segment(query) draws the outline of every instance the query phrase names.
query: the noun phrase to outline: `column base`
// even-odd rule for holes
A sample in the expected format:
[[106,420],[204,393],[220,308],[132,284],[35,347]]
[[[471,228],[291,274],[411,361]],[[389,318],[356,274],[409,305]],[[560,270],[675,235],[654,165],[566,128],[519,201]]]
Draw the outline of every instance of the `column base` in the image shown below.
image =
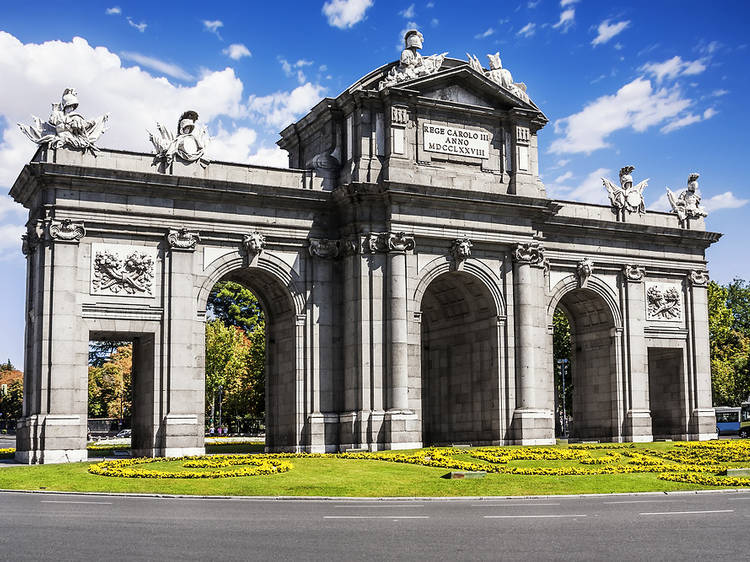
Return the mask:
[[552,445],[556,443],[554,425],[554,415],[552,410],[545,409],[523,408],[519,408],[514,411],[511,429],[512,429],[513,443],[517,445]]
[[308,416],[309,436],[309,443],[307,447],[308,452],[315,453],[332,453],[337,452],[339,448],[338,443],[339,417],[338,413],[328,412],[314,412]]
[[652,425],[652,420],[650,410],[644,409],[627,410],[623,431],[623,436],[625,441],[630,442],[653,442]]
[[[133,443],[132,456],[137,457],[177,457],[199,455],[205,454],[205,442],[203,425],[199,422],[199,416],[194,414],[168,414],[163,420],[160,428],[155,427],[156,443],[147,438],[146,442]],[[138,434],[134,434],[134,438],[138,440]]]
[[48,414],[44,415],[34,415],[19,419],[17,424],[15,460],[25,464],[37,464],[79,462],[87,460],[88,456],[86,447],[87,421],[84,416],[69,414]]
[[421,426],[416,413],[411,410],[390,410],[385,412],[384,423],[384,427],[385,441],[383,445],[385,449],[398,450],[420,448],[422,447],[421,430]]
[[718,435],[716,423],[715,412],[713,409],[703,408],[693,409],[690,417],[689,426],[689,439],[701,441],[706,440],[717,439]]

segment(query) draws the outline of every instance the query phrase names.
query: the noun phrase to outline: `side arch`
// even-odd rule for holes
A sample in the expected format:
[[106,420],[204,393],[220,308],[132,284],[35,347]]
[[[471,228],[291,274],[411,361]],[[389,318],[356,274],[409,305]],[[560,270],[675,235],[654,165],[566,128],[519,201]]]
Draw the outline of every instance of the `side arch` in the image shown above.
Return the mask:
[[[468,274],[478,279],[491,295],[498,316],[506,316],[506,307],[501,286],[501,279],[486,265],[479,260],[471,258],[463,262],[461,272]],[[452,261],[447,257],[438,257],[426,264],[420,271],[421,275],[412,296],[415,310],[420,310],[424,295],[432,281],[441,275],[451,271]]]
[[[588,279],[585,289],[589,290],[601,297],[611,315],[614,326],[617,330],[621,330],[623,326],[622,314],[618,302],[618,297],[612,289],[606,283],[594,276]],[[551,290],[551,296],[547,308],[547,325],[552,326],[554,313],[564,296],[570,292],[581,288],[578,284],[578,280],[575,276],[571,274],[559,281]]]
[[305,309],[305,299],[300,287],[302,280],[298,274],[285,262],[271,252],[263,251],[254,262],[248,263],[247,257],[238,251],[234,251],[214,260],[203,273],[203,280],[198,289],[196,297],[197,310],[204,310],[210,293],[214,285],[220,280],[234,271],[247,269],[251,272],[257,270],[272,278],[287,289],[291,304],[296,314],[303,314]]

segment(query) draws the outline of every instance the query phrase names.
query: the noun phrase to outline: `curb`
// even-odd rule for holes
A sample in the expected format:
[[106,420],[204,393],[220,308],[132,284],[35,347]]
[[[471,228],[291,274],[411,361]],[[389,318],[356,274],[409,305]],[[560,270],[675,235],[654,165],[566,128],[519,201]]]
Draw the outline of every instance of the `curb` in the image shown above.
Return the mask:
[[458,496],[436,497],[355,497],[323,496],[227,496],[176,494],[121,493],[115,492],[85,492],[46,490],[22,490],[0,489],[0,494],[41,494],[104,497],[141,498],[225,500],[258,501],[306,501],[329,502],[437,502],[472,501],[524,500],[549,499],[607,498],[616,497],[645,497],[714,494],[745,494],[750,495],[750,490],[743,488],[653,492],[632,492],[601,494],[584,494],[513,496]]

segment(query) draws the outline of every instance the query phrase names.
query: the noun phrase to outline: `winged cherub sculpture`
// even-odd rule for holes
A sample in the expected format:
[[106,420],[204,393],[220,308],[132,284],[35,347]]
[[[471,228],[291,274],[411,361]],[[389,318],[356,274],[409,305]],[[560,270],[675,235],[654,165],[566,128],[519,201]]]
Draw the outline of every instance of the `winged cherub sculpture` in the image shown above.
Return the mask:
[[633,179],[631,174],[635,168],[632,166],[625,166],[620,170],[619,177],[621,186],[617,186],[607,179],[602,177],[604,187],[607,189],[611,205],[616,214],[619,221],[625,221],[626,212],[631,213],[645,214],[645,203],[643,197],[643,190],[648,184],[648,179],[642,181],[634,186]]
[[88,151],[95,155],[99,149],[94,145],[97,140],[106,129],[106,125],[109,115],[103,115],[91,120],[85,119],[81,114],[76,112],[79,104],[76,90],[72,88],[65,88],[60,103],[53,103],[50,116],[46,122],[42,122],[38,117],[32,116],[34,124],[28,125],[18,124],[22,132],[33,142],[40,146],[44,145],[55,149],[64,147]]
[[666,187],[668,199],[672,207],[672,211],[678,216],[679,223],[684,228],[687,224],[687,219],[694,218],[706,217],[707,213],[705,209],[701,204],[701,196],[697,193],[699,173],[691,173],[689,176],[686,189],[676,194]]
[[178,122],[178,127],[176,136],[164,126],[157,122],[157,132],[149,132],[149,138],[155,149],[155,160],[170,165],[177,158],[185,162],[190,163],[198,161],[205,168],[210,161],[204,157],[204,151],[210,139],[205,126],[197,127],[198,113],[191,110],[183,113]]

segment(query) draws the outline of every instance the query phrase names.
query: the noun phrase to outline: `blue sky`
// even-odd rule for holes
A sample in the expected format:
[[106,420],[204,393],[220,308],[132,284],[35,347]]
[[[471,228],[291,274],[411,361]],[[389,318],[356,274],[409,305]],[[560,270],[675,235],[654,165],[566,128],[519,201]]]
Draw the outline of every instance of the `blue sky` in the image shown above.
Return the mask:
[[644,197],[651,208],[665,209],[664,188],[683,189],[689,172],[698,171],[710,228],[726,235],[708,254],[711,276],[720,282],[750,277],[747,242],[750,237],[750,187],[747,176],[750,129],[747,94],[750,89],[749,2],[635,1],[557,0],[480,2],[447,0],[392,2],[381,0],[311,0],[296,2],[128,2],[83,0],[76,2],[0,3],[0,262],[4,270],[0,286],[6,300],[0,356],[22,365],[23,312],[25,263],[19,247],[25,212],[4,195],[35,149],[14,124],[29,121],[31,113],[46,119],[50,106],[68,85],[77,88],[84,116],[110,112],[110,128],[99,141],[99,146],[151,151],[145,130],[158,120],[172,127],[182,109],[196,109],[211,132],[210,156],[215,159],[285,166],[285,155],[275,147],[278,132],[325,96],[334,96],[369,71],[398,57],[403,31],[416,25],[425,35],[423,54],[448,52],[451,57],[465,59],[468,51],[487,65],[486,53],[500,52],[503,62],[551,121],[540,133],[540,171],[551,197],[606,203],[600,176],[616,180],[618,169],[627,164],[635,165],[634,180],[651,178]]

